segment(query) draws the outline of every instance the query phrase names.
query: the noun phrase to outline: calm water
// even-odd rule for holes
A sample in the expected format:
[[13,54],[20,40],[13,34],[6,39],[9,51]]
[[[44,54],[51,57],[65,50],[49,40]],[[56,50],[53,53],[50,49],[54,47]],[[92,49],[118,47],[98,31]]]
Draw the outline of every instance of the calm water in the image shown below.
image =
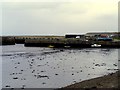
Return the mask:
[[118,69],[118,49],[70,49],[54,49],[50,48],[30,47],[24,47],[24,45],[13,45],[11,46],[3,46],[2,48],[2,52],[0,56],[2,57],[2,83],[2,87],[4,88],[8,87],[9,88],[23,88],[21,87],[30,88],[58,88],[66,86],[74,83],[93,78],[105,75],[109,73],[114,72]]

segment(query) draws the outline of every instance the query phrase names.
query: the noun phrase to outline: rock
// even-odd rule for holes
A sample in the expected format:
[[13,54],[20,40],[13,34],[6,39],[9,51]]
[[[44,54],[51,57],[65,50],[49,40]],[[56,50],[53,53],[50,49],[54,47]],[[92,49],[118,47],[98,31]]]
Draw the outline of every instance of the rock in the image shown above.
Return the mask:
[[60,51],[64,51],[62,48]]
[[44,72],[46,71],[42,71],[40,72]]
[[45,75],[44,76],[40,75],[33,75],[36,77],[38,78],[36,79],[41,78],[45,78],[45,77],[49,79],[49,77]]
[[34,70],[31,72],[34,73],[36,71]]
[[112,64],[115,66],[117,66],[117,64]]
[[95,64],[95,66],[101,66],[99,64]]
[[106,66],[106,63],[102,63],[101,66]]
[[74,67],[71,68],[74,69]]
[[18,79],[18,77],[14,77],[13,79]]
[[72,75],[74,75],[73,73]]
[[44,81],[42,84],[46,84]]
[[59,74],[54,74],[57,75]]
[[11,87],[8,85],[4,86],[7,87]]
[[41,58],[38,60],[43,60]]
[[18,73],[21,74],[23,73]]
[[20,64],[20,62],[17,63]]
[[90,88],[95,89],[98,87],[94,86]]
[[76,83],[76,81],[72,81],[75,83]]
[[22,85],[22,88],[20,89],[25,89],[25,86],[27,85]]

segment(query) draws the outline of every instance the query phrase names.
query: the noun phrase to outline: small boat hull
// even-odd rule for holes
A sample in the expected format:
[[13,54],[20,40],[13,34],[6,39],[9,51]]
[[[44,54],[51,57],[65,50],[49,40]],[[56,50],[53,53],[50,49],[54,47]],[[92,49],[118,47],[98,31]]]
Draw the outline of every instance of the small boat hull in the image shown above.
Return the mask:
[[91,45],[91,47],[100,47],[102,46],[98,44],[95,44]]

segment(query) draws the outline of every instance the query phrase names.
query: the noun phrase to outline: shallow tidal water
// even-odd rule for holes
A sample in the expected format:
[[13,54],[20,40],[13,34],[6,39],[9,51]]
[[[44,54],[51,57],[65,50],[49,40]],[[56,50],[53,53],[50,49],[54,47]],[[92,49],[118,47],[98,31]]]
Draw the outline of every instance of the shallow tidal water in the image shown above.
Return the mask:
[[2,52],[0,55],[2,58],[2,87],[5,88],[59,88],[79,82],[93,78],[94,78],[109,74],[109,73],[114,72],[118,70],[118,49],[105,49],[100,48],[98,49],[94,48],[78,49],[66,49],[58,48],[58,49],[38,47],[24,47],[24,45],[16,44],[18,45],[14,45],[2,46]]

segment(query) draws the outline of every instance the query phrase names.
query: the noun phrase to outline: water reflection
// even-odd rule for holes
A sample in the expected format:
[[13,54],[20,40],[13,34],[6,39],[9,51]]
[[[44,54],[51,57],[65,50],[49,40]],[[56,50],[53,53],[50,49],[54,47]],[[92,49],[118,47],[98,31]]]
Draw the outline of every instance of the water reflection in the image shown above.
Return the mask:
[[107,55],[109,55],[113,52],[114,52],[115,49],[100,49],[100,53]]

